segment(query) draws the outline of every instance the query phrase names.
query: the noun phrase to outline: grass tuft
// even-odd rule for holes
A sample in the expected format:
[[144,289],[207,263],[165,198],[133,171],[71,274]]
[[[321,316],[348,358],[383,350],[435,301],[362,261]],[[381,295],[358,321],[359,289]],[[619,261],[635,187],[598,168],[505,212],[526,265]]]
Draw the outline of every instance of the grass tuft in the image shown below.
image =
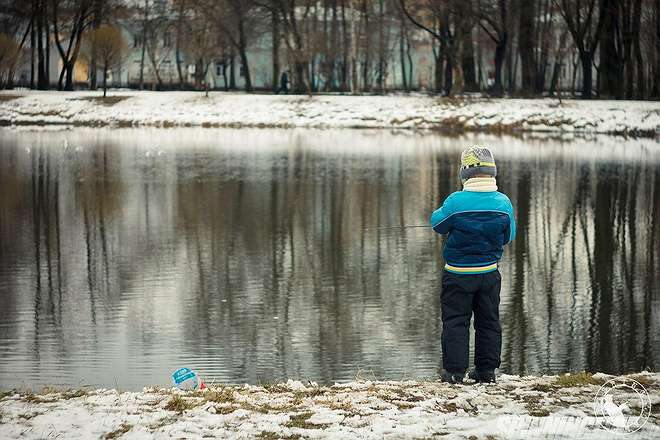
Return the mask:
[[646,388],[648,389],[654,385],[654,383],[648,376],[641,374],[636,374],[628,376],[628,378],[636,381]]
[[310,411],[306,411],[301,413],[292,415],[289,416],[289,421],[282,425],[289,428],[314,429],[323,429],[331,425],[326,424],[316,424],[308,422],[308,420],[314,413]]
[[289,388],[284,385],[280,383],[274,382],[265,382],[260,384],[260,386],[264,388],[267,392],[272,393],[278,393],[289,392],[290,390]]
[[130,96],[113,95],[111,96],[106,96],[105,98],[101,96],[86,97],[76,98],[75,99],[86,101],[91,101],[103,105],[108,106],[112,106],[126,99],[130,98]]
[[231,403],[236,401],[234,394],[234,389],[230,387],[224,387],[220,388],[216,388],[210,389],[201,396],[208,402],[223,403]]
[[294,434],[287,436],[283,436],[277,433],[269,431],[263,431],[257,435],[257,438],[263,440],[297,440],[302,438],[302,436],[298,434]]
[[215,408],[216,414],[226,415],[229,414],[233,413],[237,408],[233,406],[217,406],[213,408]]
[[6,94],[0,94],[0,102],[4,102],[9,101],[23,97],[22,95]]
[[532,390],[546,393],[551,391],[555,389],[554,385],[543,383],[536,383],[532,388]]
[[177,394],[174,394],[165,406],[164,408],[165,410],[174,411],[180,413],[186,410],[192,409],[196,406],[194,403],[186,401],[186,400]]
[[132,428],[132,424],[128,424],[122,423],[119,428],[113,431],[106,434],[103,438],[107,440],[111,439],[115,439],[120,437],[127,432]]
[[293,391],[294,397],[299,399],[306,398],[312,398],[326,394],[327,390],[320,387],[314,387],[303,390]]
[[72,390],[62,393],[62,399],[69,400],[75,398],[83,397],[88,395],[88,391],[81,389],[77,389],[79,390]]
[[604,383],[602,380],[594,378],[591,373],[583,372],[577,373],[571,373],[563,375],[558,376],[553,384],[562,388],[575,387],[589,385],[600,385]]

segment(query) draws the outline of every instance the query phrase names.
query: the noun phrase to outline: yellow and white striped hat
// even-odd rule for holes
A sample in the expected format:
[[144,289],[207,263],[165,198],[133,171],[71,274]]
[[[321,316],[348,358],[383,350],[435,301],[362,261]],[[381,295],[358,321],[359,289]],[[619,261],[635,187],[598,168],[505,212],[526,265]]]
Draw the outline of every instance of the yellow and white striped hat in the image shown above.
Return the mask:
[[497,174],[497,170],[493,154],[486,146],[471,146],[462,152],[461,156],[460,177],[463,181],[480,174],[492,175],[494,178]]

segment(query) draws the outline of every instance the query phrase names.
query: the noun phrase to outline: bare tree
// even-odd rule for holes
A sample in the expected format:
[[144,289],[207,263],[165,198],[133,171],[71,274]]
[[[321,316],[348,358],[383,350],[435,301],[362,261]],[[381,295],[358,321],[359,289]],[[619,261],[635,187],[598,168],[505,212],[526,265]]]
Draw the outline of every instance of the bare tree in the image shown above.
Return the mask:
[[[96,30],[103,25],[111,24],[112,20],[120,15],[124,7],[122,0],[92,0],[90,24],[90,30]],[[89,57],[90,63],[89,70],[89,84],[90,90],[95,90],[97,87],[97,62],[98,58],[94,45],[90,49]]]
[[6,34],[0,32],[0,88],[4,88],[5,84],[9,84],[12,71],[14,66],[19,58],[20,50],[19,44],[12,38]]
[[316,3],[312,0],[273,0],[275,5],[278,9],[283,20],[285,35],[284,41],[294,65],[294,84],[296,92],[300,93],[307,92],[310,96],[312,93],[309,64],[311,57],[311,52],[310,42],[305,37],[304,26],[312,10],[312,6]]
[[[73,90],[73,77],[75,65],[79,55],[84,33],[88,28],[91,22],[92,12],[92,0],[52,0],[51,4],[52,8],[53,32],[53,36],[62,61],[62,68],[58,82],[58,89]],[[65,49],[62,39],[62,35],[68,42]]]
[[5,87],[10,89],[13,85],[14,73],[17,66],[23,59],[23,51],[29,36],[33,35],[33,24],[34,18],[32,4],[26,2],[14,0],[0,0],[0,28],[4,30],[4,33],[0,33],[0,64],[2,69],[4,78],[0,81],[0,88]]
[[91,53],[92,47],[98,60],[102,66],[103,78],[103,97],[106,97],[107,91],[107,82],[108,72],[120,64],[126,51],[126,46],[120,29],[116,27],[108,25],[104,25],[89,32],[87,37],[89,44]]
[[456,66],[457,42],[456,32],[462,25],[462,21],[467,17],[466,10],[470,10],[469,6],[454,0],[426,0],[414,2],[407,0],[399,0],[403,12],[414,25],[430,34],[437,45],[433,48],[435,61],[435,89],[437,93],[443,92],[445,96],[451,95],[454,86],[453,73]]
[[266,13],[258,6],[268,6],[272,12],[274,5],[270,3],[260,3],[250,0],[199,0],[198,7],[212,16],[219,30],[234,48],[240,58],[245,87],[245,91],[251,92],[253,88],[248,52],[248,48],[258,34],[258,29],[267,22]]
[[552,0],[558,8],[567,25],[579,54],[582,70],[582,98],[587,99],[592,98],[593,60],[596,49],[600,40],[600,35],[604,21],[604,9],[599,6],[599,0]]
[[493,95],[498,96],[503,96],[502,73],[502,67],[504,63],[509,38],[508,7],[508,0],[480,0],[476,11],[479,21],[479,25],[492,41],[495,45],[494,62],[495,69],[494,74]]
[[192,9],[191,0],[174,0],[173,4],[173,8],[176,12],[175,31],[175,60],[180,91],[185,88],[185,79],[182,68],[183,60],[183,53],[182,48],[185,46],[188,36],[192,34],[189,23],[189,19]]

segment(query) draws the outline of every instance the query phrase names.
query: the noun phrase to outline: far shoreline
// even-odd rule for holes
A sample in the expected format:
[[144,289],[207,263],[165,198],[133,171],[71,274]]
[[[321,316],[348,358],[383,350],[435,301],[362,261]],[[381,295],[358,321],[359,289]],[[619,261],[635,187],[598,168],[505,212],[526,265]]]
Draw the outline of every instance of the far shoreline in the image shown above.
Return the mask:
[[357,95],[288,95],[248,94],[232,92],[211,92],[207,98],[203,92],[164,92],[113,90],[105,100],[98,92],[83,91],[72,92],[8,90],[0,92],[0,127],[52,126],[75,127],[138,127],[261,128],[379,129],[413,130],[455,135],[467,133],[485,133],[499,135],[515,135],[527,133],[539,133],[551,135],[578,135],[601,134],[655,139],[660,133],[660,102],[648,101],[560,100],[552,98],[525,99],[472,97],[444,98],[418,94],[373,96]]

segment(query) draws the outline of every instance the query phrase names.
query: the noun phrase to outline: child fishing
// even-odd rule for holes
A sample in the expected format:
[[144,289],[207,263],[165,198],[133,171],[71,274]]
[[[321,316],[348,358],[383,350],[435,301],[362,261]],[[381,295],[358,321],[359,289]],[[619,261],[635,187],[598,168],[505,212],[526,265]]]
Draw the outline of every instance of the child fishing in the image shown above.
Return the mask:
[[516,228],[512,206],[508,197],[497,190],[496,178],[497,170],[492,152],[487,148],[474,145],[461,153],[460,177],[463,184],[463,190],[452,193],[431,216],[431,224],[436,233],[447,235],[443,253],[445,264],[442,279],[441,305],[443,326],[442,337],[443,368],[441,380],[451,383],[463,383],[469,360],[469,324],[474,313],[475,343],[474,368],[467,377],[478,382],[496,382],[495,369],[500,366],[501,344],[501,331],[499,311],[501,276],[498,270],[498,262],[502,255],[503,247],[515,238]]

